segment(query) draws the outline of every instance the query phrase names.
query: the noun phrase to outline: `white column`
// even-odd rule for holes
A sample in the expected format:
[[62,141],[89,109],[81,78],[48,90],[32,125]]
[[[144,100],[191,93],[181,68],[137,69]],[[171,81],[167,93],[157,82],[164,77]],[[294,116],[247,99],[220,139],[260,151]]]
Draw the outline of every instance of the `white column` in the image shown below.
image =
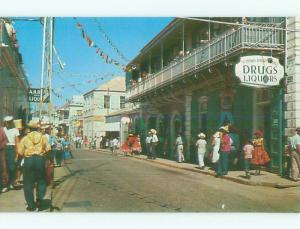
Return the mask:
[[[293,132],[296,127],[300,127],[300,33],[294,32],[287,32],[287,47],[286,51],[287,59],[286,71],[287,75],[287,94],[285,94],[285,100],[287,107],[284,115],[286,122],[287,120],[287,125],[285,131],[285,136],[292,136]],[[300,30],[300,17],[288,17],[287,20],[287,29],[293,29]]]

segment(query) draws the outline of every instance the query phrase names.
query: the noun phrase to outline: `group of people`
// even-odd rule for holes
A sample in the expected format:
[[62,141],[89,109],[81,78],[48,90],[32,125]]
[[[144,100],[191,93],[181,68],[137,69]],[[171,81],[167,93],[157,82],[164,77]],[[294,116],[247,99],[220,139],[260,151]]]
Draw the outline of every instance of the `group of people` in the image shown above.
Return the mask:
[[[22,120],[13,120],[13,116],[8,116],[4,118],[4,123],[3,127],[0,127],[0,193],[4,193],[10,190],[15,190],[23,188],[28,211],[34,211],[37,209],[41,209],[43,199],[46,193],[47,185],[52,184],[51,179],[53,179],[53,171],[54,165],[59,166],[69,158],[72,157],[70,142],[67,135],[63,136],[61,134],[55,135],[51,134],[51,125],[41,123],[37,121],[32,120],[24,127]],[[36,198],[34,198],[34,189],[36,186]],[[49,168],[52,173],[48,174]],[[21,182],[21,177],[23,178]]]
[[236,146],[238,145],[234,144],[236,140],[230,134],[230,125],[226,125],[219,128],[213,135],[210,143],[211,147],[208,147],[209,143],[205,140],[206,136],[203,132],[198,135],[198,139],[196,143],[198,160],[199,166],[201,170],[205,168],[204,158],[206,154],[210,160],[215,170],[217,177],[223,176],[228,174],[229,166],[229,162],[232,158],[236,159],[237,151],[240,150],[242,151],[241,155],[246,178],[250,179],[250,173],[251,165],[256,170],[254,174],[259,176],[261,171],[262,166],[265,166],[270,160],[269,156],[265,149],[264,144],[263,132],[259,130],[255,131],[253,139],[248,139],[245,143],[241,150]]
[[142,151],[140,139],[140,136],[138,135],[133,134],[129,134],[126,140],[121,147],[121,151],[123,152],[125,156],[137,154],[140,154]]

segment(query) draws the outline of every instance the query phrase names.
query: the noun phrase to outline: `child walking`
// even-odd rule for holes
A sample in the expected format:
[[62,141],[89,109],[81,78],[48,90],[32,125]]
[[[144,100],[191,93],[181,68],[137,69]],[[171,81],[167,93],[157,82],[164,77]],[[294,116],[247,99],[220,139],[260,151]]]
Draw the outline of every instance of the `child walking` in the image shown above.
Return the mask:
[[247,141],[243,148],[244,154],[244,168],[247,180],[251,178],[250,173],[250,166],[252,158],[252,154],[254,150],[254,146],[253,146],[251,141]]

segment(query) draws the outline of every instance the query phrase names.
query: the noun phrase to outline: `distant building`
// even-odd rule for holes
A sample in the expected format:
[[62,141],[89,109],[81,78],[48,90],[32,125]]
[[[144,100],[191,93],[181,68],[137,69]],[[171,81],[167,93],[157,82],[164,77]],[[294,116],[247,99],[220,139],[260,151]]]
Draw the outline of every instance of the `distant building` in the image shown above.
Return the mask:
[[13,27],[11,23],[0,18],[0,85],[0,120],[2,121],[3,117],[7,115],[13,115],[15,119],[19,118],[23,119],[23,122],[27,122],[30,108],[29,103],[27,100],[27,96],[29,85],[29,83],[23,68],[22,56],[19,52],[19,47],[16,36],[16,32]]
[[74,95],[68,105],[69,111],[69,132],[68,132],[70,137],[78,136],[82,136],[83,134],[83,113],[84,99],[82,95]]
[[125,77],[115,77],[115,78],[102,85],[98,88],[90,91],[84,94],[83,125],[83,135],[89,137],[99,136],[103,136],[107,134],[111,131],[116,132],[120,131],[118,124],[112,124],[106,125],[105,120],[105,116],[120,109],[125,108]]

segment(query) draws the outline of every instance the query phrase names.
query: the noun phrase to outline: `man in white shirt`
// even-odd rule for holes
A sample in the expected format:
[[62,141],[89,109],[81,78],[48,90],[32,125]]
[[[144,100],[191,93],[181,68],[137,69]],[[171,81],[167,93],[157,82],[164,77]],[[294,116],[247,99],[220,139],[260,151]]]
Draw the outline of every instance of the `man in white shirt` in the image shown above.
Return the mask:
[[156,130],[152,129],[149,131],[151,132],[150,147],[150,155],[151,159],[156,159],[156,145],[157,147],[159,140],[158,142],[158,138],[156,134],[157,133]]
[[[6,116],[4,119],[4,131],[7,137],[8,141],[8,142],[5,148],[5,153],[7,166],[8,176],[8,188],[13,190],[14,186],[16,177],[16,162],[18,158],[17,147],[18,149],[19,137],[19,130],[15,127],[12,116]],[[7,190],[3,190],[4,192]]]
[[183,142],[182,138],[180,134],[179,133],[175,141],[175,146],[178,159],[178,161],[179,163],[184,162],[183,146]]
[[150,153],[150,148],[151,138],[152,140],[151,132],[149,131],[145,141],[146,145],[146,150],[147,158],[150,159],[151,158]]

